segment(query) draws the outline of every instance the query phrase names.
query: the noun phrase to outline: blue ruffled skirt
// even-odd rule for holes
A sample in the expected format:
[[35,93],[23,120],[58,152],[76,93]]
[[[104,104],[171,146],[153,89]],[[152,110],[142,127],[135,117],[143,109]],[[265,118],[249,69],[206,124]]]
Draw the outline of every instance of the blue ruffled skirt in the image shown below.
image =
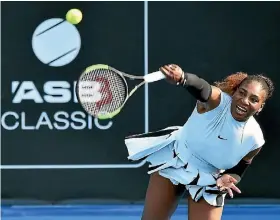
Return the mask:
[[128,152],[128,159],[134,161],[144,160],[150,163],[148,174],[157,172],[162,176],[169,179],[175,185],[181,184],[185,185],[193,200],[197,202],[199,199],[204,198],[211,206],[223,206],[226,194],[227,193],[219,191],[216,185],[216,179],[221,175],[222,171],[214,167],[195,154],[183,144],[183,146],[179,144],[180,126],[172,126],[158,131],[141,134],[132,135],[125,138],[125,142]]

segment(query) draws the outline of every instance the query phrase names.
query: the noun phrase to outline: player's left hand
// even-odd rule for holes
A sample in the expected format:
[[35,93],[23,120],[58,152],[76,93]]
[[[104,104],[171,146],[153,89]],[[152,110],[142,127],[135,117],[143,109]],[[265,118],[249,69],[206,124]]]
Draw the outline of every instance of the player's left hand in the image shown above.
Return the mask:
[[219,190],[224,191],[222,190],[227,190],[231,198],[233,198],[233,192],[232,190],[236,191],[237,193],[241,193],[240,189],[235,185],[237,182],[237,180],[231,176],[227,174],[222,175],[220,178],[217,179],[216,183],[219,189]]

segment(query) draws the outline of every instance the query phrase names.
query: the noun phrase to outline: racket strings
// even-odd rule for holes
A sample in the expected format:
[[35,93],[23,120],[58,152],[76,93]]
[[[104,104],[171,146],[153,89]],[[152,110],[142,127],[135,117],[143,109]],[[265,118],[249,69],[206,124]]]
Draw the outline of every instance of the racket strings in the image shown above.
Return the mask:
[[[100,102],[96,103],[97,107],[97,111],[98,109],[100,114],[102,112],[106,113],[110,113],[121,107],[121,106],[125,100],[126,94],[126,92],[123,80],[121,79],[119,75],[108,69],[105,73],[106,79],[108,80],[108,84],[103,84],[101,91],[102,94],[106,94],[102,98]],[[100,69],[98,74],[101,74],[102,72]]]
[[96,115],[101,113],[104,114],[112,113],[113,112],[122,106],[125,101],[127,94],[127,88],[126,84],[120,75],[109,69],[97,69],[83,74],[79,81],[79,91],[80,91],[78,95],[81,103],[87,112],[91,113],[92,115]]

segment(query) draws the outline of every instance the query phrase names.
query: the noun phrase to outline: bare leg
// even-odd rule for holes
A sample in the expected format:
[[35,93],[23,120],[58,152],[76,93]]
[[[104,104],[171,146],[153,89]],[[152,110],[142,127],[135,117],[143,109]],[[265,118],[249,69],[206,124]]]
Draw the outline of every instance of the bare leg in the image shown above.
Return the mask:
[[146,194],[145,204],[143,213],[142,220],[167,220],[171,217],[177,206],[178,201],[184,192],[185,187],[173,185],[170,180],[165,178],[161,176],[157,173],[151,175],[148,187]]
[[188,220],[221,220],[222,213],[223,211],[223,207],[218,207],[212,206],[205,201],[204,199],[200,199],[198,202],[194,202],[190,196],[188,198]]

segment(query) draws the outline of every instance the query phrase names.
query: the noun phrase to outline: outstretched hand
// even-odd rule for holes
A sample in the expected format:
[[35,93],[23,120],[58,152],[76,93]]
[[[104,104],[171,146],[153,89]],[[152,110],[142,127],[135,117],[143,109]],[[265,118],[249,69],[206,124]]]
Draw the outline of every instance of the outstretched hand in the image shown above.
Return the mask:
[[159,69],[166,77],[167,81],[168,81],[173,84],[178,84],[182,82],[184,78],[184,73],[182,69],[177,65],[173,64],[168,64],[170,65],[165,65],[159,68],[161,69]]
[[219,190],[224,191],[222,190],[227,190],[231,198],[233,198],[233,192],[232,190],[236,191],[237,193],[241,193],[240,189],[235,185],[237,182],[237,180],[231,176],[227,174],[222,175],[220,178],[217,179],[216,183],[219,189]]

